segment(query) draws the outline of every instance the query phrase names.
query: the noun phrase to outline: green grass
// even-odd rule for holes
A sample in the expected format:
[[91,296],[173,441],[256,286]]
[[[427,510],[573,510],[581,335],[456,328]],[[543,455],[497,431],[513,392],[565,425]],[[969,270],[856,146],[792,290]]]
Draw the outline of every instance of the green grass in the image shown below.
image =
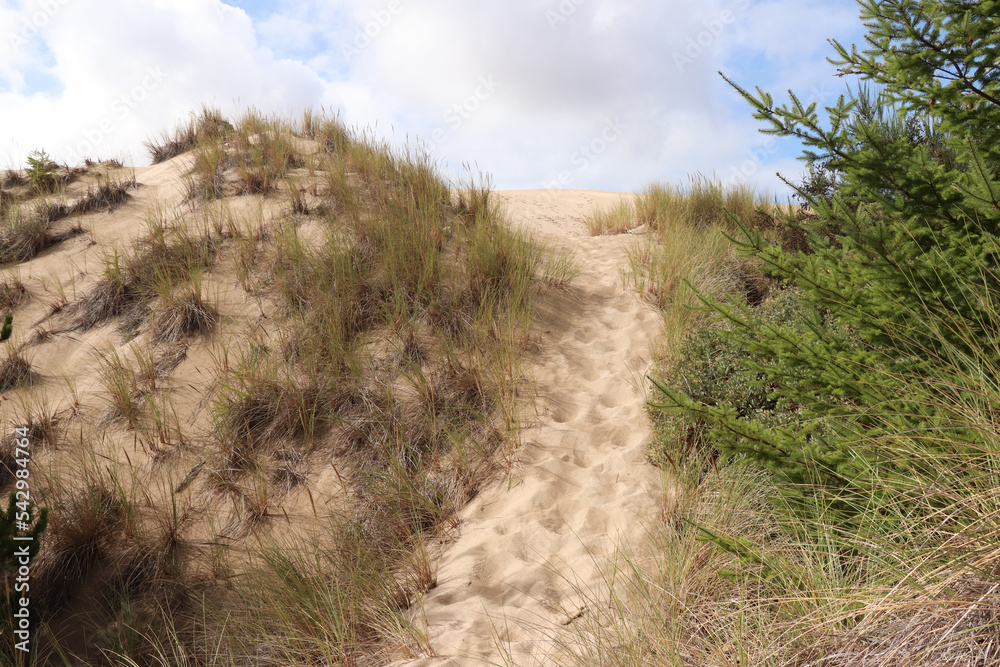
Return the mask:
[[[445,527],[455,525],[460,509],[512,460],[527,390],[522,367],[537,300],[543,290],[564,287],[575,271],[571,256],[552,252],[512,225],[484,177],[448,184],[429,161],[347,128],[334,117],[308,112],[296,123],[251,112],[232,122],[207,109],[150,149],[155,162],[186,154],[191,158],[184,214],[151,209],[145,235],[104,255],[101,275],[69,312],[80,330],[112,324],[131,346],[117,343],[98,368],[104,417],[97,429],[83,429],[67,447],[114,460],[103,467],[63,460],[40,495],[65,518],[53,524],[41,574],[68,595],[46,598],[47,631],[58,632],[71,609],[95,639],[92,647],[46,637],[46,657],[59,648],[88,664],[354,664],[396,651],[426,652],[426,637],[404,620],[404,610],[435,582],[426,544]],[[217,355],[216,368],[197,370],[203,420],[196,429],[182,409],[191,409],[170,372],[187,353]],[[245,324],[221,316],[211,299],[222,275],[254,313]],[[75,393],[66,434],[94,413]],[[100,608],[74,608],[73,590],[101,591]],[[332,473],[337,483],[333,496],[317,484]],[[135,476],[116,476],[119,465]]]
[[618,234],[622,234],[639,225],[636,205],[638,201],[634,203],[627,199],[623,199],[615,205],[599,209],[587,217],[585,224],[591,236]]
[[203,106],[199,113],[192,113],[187,123],[181,125],[171,133],[162,134],[159,140],[147,140],[146,146],[153,164],[158,164],[192,150],[202,141],[217,138],[224,138],[233,130],[232,126],[223,116],[219,110]]
[[697,309],[702,303],[699,295],[721,297],[725,295],[754,304],[760,303],[770,291],[772,281],[751,258],[740,256],[730,238],[739,229],[730,216],[735,216],[751,229],[760,229],[766,234],[780,237],[785,227],[777,218],[777,211],[767,197],[743,185],[726,186],[703,177],[693,177],[687,189],[663,183],[653,183],[636,195],[632,207],[635,213],[635,222],[646,226],[648,233],[634,241],[628,250],[629,268],[625,276],[626,285],[634,289],[664,313],[665,326],[661,356],[671,356],[690,331],[706,321],[706,313]]

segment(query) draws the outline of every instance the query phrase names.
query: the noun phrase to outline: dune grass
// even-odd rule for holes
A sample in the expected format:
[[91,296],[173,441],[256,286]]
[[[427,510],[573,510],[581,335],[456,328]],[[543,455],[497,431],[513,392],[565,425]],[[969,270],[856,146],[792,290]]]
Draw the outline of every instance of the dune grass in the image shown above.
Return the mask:
[[21,350],[7,343],[5,358],[0,361],[0,392],[4,392],[31,384],[33,376],[30,362]]
[[[144,236],[105,252],[99,277],[66,312],[78,331],[107,325],[111,342],[96,362],[99,405],[73,395],[39,495],[61,517],[49,527],[38,563],[41,659],[56,662],[59,652],[91,665],[354,664],[387,656],[427,652],[426,638],[406,621],[406,609],[435,582],[426,544],[456,523],[459,510],[513,458],[527,386],[521,368],[539,292],[564,285],[574,269],[568,255],[556,255],[510,224],[484,177],[449,185],[428,161],[346,128],[334,117],[308,112],[297,123],[250,112],[231,122],[207,108],[174,133],[149,144],[154,162],[190,154],[184,208],[149,210]],[[189,354],[212,352],[216,366],[198,368],[196,411],[170,373]],[[240,285],[249,310],[244,325],[223,316],[215,295],[219,285]]]
[[0,207],[0,265],[28,261],[47,248],[83,232],[79,225],[57,228],[57,223],[66,218],[104,209],[112,210],[124,203],[129,196],[129,191],[137,187],[134,174],[110,176],[106,173],[98,173],[83,195],[67,201],[47,197],[52,193],[45,191],[38,197],[32,196],[25,199],[18,199]]
[[[150,318],[152,303],[160,298],[152,324],[156,329],[154,336],[159,340],[164,336],[176,337],[178,332],[169,330],[179,328],[194,333],[209,330],[213,319],[211,307],[204,304],[198,282],[201,272],[212,264],[217,252],[218,239],[203,231],[191,230],[161,210],[153,210],[147,216],[147,236],[138,240],[128,250],[114,249],[103,257],[104,267],[100,281],[74,307],[77,326],[88,330],[113,318],[123,318],[119,324],[121,329],[135,333]],[[189,285],[185,296],[177,295],[176,290],[184,290],[183,285]]]
[[213,138],[226,136],[233,130],[232,125],[218,110],[203,106],[199,113],[192,113],[187,122],[179,126],[171,133],[164,133],[157,139],[150,139],[146,141],[146,147],[149,153],[153,164],[158,164],[188,152],[197,146],[199,142]]
[[591,236],[621,234],[641,224],[637,219],[636,203],[623,199],[617,203],[609,207],[600,208],[585,219],[585,224]]
[[705,321],[706,314],[696,308],[702,304],[699,295],[714,296],[732,295],[736,300],[757,304],[766,298],[772,282],[751,258],[740,256],[730,238],[738,229],[736,221],[777,238],[788,232],[779,211],[768,195],[743,185],[726,185],[700,176],[690,178],[688,187],[682,188],[666,183],[652,183],[637,194],[630,206],[633,218],[628,227],[645,226],[647,231],[633,242],[628,250],[630,267],[625,276],[625,282],[664,313],[665,330],[660,355],[665,358],[672,355],[690,331]]

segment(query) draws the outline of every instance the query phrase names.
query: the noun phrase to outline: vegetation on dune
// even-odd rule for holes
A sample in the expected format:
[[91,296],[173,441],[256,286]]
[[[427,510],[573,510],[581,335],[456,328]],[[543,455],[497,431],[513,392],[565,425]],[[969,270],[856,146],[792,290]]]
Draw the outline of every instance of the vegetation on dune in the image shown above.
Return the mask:
[[[608,613],[581,630],[582,644],[566,648],[585,664],[778,664],[887,665],[993,664],[998,660],[996,520],[997,404],[998,220],[1000,87],[997,3],[866,0],[859,4],[868,30],[866,51],[835,46],[841,70],[871,84],[840,99],[822,119],[815,104],[776,105],[770,95],[738,88],[771,133],[803,140],[809,177],[795,189],[802,208],[775,216],[777,232],[756,213],[735,211],[727,234],[770,283],[762,304],[705,283],[717,270],[686,278],[704,305],[659,371],[652,414],[658,435],[650,456],[669,472],[667,523],[654,530],[647,560],[621,558],[607,569],[614,584]],[[649,253],[639,265],[648,273],[657,260]],[[730,247],[708,253],[723,263]],[[724,492],[739,487],[744,499]]]
[[[95,168],[93,163],[84,168],[71,169],[55,165],[44,152],[37,151],[28,158],[29,164],[24,177],[16,172],[10,172],[3,187],[11,187],[10,191],[0,188],[0,265],[29,261],[47,248],[84,232],[80,225],[58,224],[68,218],[104,209],[113,210],[125,202],[136,185],[134,173],[114,174],[107,168]],[[67,195],[63,190],[70,182],[85,176],[88,181],[87,188],[76,196]]]
[[[102,274],[66,315],[81,329],[114,324],[129,346],[108,349],[98,363],[103,416],[97,429],[84,430],[88,407],[73,403],[60,417],[80,429],[73,456],[53,450],[52,465],[38,472],[38,495],[52,511],[37,559],[37,662],[59,664],[60,655],[95,665],[355,664],[430,653],[427,638],[404,611],[437,582],[427,544],[510,458],[520,420],[521,361],[540,288],[564,280],[569,267],[509,225],[487,182],[471,181],[458,190],[441,180],[432,165],[309,111],[296,124],[251,112],[232,122],[205,108],[173,134],[149,146],[155,163],[186,153],[186,217],[153,210],[144,237],[105,256]],[[842,98],[821,117],[816,105],[776,105],[768,94],[738,88],[770,132],[803,140],[809,175],[796,189],[799,206],[781,207],[749,188],[697,177],[681,187],[658,183],[587,221],[592,234],[635,232],[625,282],[663,311],[667,330],[650,411],[656,436],[649,453],[667,479],[662,518],[637,556],[618,554],[606,567],[608,590],[594,594],[564,647],[567,660],[589,665],[992,665],[998,656],[997,391],[1000,136],[997,3],[862,0],[868,50],[836,47],[841,69],[872,84]],[[37,198],[31,175],[8,174],[0,202],[0,238],[21,249],[0,262],[30,260],[54,233],[26,205]],[[170,372],[197,346],[217,354],[203,409],[205,430],[194,434],[174,409]],[[255,314],[240,332],[209,285],[227,270]],[[54,427],[52,410],[24,402],[33,424],[51,445],[76,429]],[[16,281],[2,284],[0,310],[14,310],[27,297]],[[229,209],[230,201],[257,201],[259,215]],[[135,467],[121,441],[148,456]],[[19,346],[7,357],[28,366]]]
[[[0,596],[0,648],[4,655],[14,656],[14,646],[18,638],[13,635],[15,611],[19,617],[25,615],[20,600],[25,599],[27,581],[21,569],[36,556],[40,547],[40,536],[48,525],[48,509],[37,510],[31,499],[27,482],[30,439],[27,426],[17,430],[9,442],[0,445],[0,483],[5,487],[12,482],[16,490],[10,491],[6,511],[0,511],[0,575],[4,584]],[[0,392],[16,387],[22,381],[22,377],[12,378],[18,361],[25,365],[18,374],[30,373],[30,366],[11,350],[5,363],[0,364]],[[0,329],[0,342],[9,341],[13,331],[13,315],[7,313]]]
[[[49,445],[33,484],[52,516],[35,568],[36,664],[60,664],[61,654],[92,665],[346,664],[426,649],[426,640],[403,613],[435,580],[426,545],[488,481],[503,470],[517,441],[523,385],[520,365],[540,288],[564,283],[572,265],[511,226],[485,179],[471,179],[459,189],[443,181],[431,163],[344,128],[337,120],[307,111],[298,123],[250,112],[232,122],[205,108],[175,132],[148,146],[155,163],[187,153],[186,200],[176,211],[156,206],[147,213],[144,235],[105,251],[97,279],[70,304],[51,311],[70,330],[107,326],[111,340],[95,361],[101,412],[82,405],[74,387],[53,439],[76,439],[63,451]],[[205,396],[192,415],[178,415],[171,373],[193,349],[215,354],[216,368],[200,368]],[[235,274],[251,313],[241,325],[215,294]],[[22,399],[41,432],[53,413]],[[177,460],[198,462],[175,479]],[[24,299],[11,282],[10,308]],[[133,464],[140,444],[149,464]],[[190,427],[202,413],[202,431]]]

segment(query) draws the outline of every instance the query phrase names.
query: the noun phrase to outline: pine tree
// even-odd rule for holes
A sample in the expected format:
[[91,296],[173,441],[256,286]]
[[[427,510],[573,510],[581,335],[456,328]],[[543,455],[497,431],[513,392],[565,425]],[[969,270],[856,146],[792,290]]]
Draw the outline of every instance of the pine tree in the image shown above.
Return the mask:
[[[803,318],[797,322],[765,323],[750,309],[711,302],[712,306],[732,323],[732,341],[750,353],[746,365],[771,391],[775,404],[796,411],[797,420],[776,429],[739,415],[738,406],[707,403],[662,386],[665,403],[708,422],[719,450],[763,462],[789,482],[792,496],[821,494],[849,520],[853,511],[850,490],[865,487],[863,476],[875,466],[918,466],[940,460],[948,448],[973,435],[954,428],[946,411],[929,399],[922,379],[980,365],[1000,330],[999,304],[1000,205],[1000,1],[918,2],[907,0],[868,0],[860,2],[868,47],[862,51],[833,42],[841,74],[858,76],[870,86],[841,97],[822,122],[816,104],[805,105],[792,93],[790,104],[775,106],[772,96],[758,88],[755,95],[730,81],[768,126],[763,132],[800,139],[806,147],[803,158],[819,178],[796,187],[798,197],[817,213],[813,221],[788,223],[804,226],[810,251],[786,252],[747,230],[744,243],[774,273],[785,278],[801,292]],[[950,428],[946,444],[927,437],[926,448],[905,462],[882,463],[863,443],[891,431]]]

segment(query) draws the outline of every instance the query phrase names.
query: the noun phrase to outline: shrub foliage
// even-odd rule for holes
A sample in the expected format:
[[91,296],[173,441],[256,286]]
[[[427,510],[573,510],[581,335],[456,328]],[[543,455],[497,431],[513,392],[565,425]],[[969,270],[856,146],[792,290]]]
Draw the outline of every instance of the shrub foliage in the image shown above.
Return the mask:
[[[1000,79],[996,65],[1000,32],[995,3],[862,1],[862,16],[869,30],[866,51],[835,45],[840,70],[873,85],[841,97],[822,120],[816,104],[804,105],[793,93],[789,104],[778,106],[767,92],[752,93],[733,83],[773,134],[801,139],[814,178],[797,188],[797,195],[816,216],[799,222],[808,243],[793,250],[772,244],[747,223],[742,245],[799,292],[798,316],[779,320],[752,309],[705,298],[727,324],[713,334],[739,351],[731,377],[744,377],[753,387],[738,395],[724,389],[711,398],[675,380],[661,385],[663,407],[706,426],[720,452],[762,462],[788,483],[789,495],[803,507],[819,497],[824,508],[835,508],[841,521],[853,526],[875,497],[885,499],[885,477],[928,479],[945,459],[974,449],[981,434],[947,396],[972,396],[985,368],[995,368],[999,286],[997,282],[1000,147]],[[916,433],[908,456],[886,458],[877,443],[898,433]],[[782,406],[790,412],[780,425],[762,415],[759,406]],[[725,363],[725,354],[709,365]],[[697,336],[693,350],[705,342]]]

